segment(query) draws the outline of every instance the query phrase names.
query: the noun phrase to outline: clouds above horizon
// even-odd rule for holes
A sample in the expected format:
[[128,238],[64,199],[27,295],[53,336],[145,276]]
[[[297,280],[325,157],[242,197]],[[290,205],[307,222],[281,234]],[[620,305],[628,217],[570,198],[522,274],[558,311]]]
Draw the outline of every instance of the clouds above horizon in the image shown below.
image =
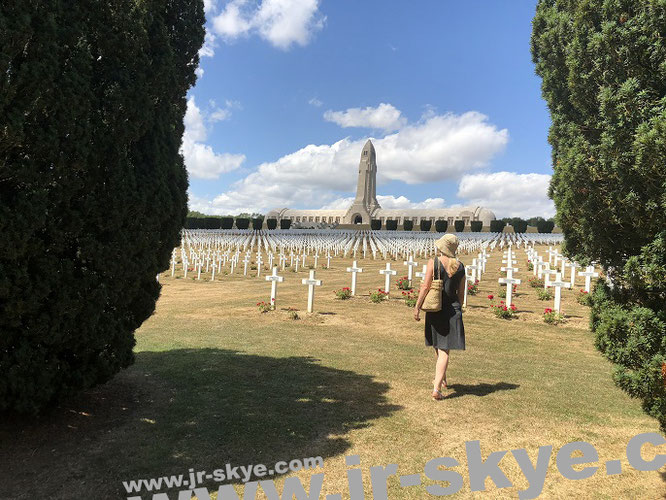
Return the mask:
[[[367,137],[357,140],[346,138],[329,145],[309,145],[273,161],[260,164],[254,172],[233,183],[227,191],[209,200],[193,199],[201,209],[205,205],[210,213],[236,213],[244,211],[264,212],[279,207],[319,208],[328,204],[337,204],[343,193],[355,192],[360,154]],[[413,184],[458,179],[469,171],[486,167],[495,155],[503,150],[508,140],[508,130],[499,130],[489,122],[486,116],[477,112],[470,112],[460,115],[450,114],[438,115],[431,113],[414,124],[405,125],[397,132],[373,139],[377,151],[378,171],[378,186],[395,180]],[[415,203],[404,197],[390,196],[379,202],[387,208],[442,208],[445,201],[438,197]]]
[[217,179],[221,174],[229,172],[238,168],[242,165],[246,158],[243,154],[216,153],[211,146],[204,143],[208,136],[209,128],[213,123],[228,119],[231,115],[231,107],[228,101],[225,108],[218,108],[212,101],[209,112],[205,113],[197,106],[194,97],[189,97],[187,104],[187,108],[184,120],[185,129],[181,151],[184,157],[186,167],[191,177],[206,179]]
[[254,1],[244,0],[231,0],[226,4],[221,12],[213,17],[212,24],[215,33],[229,43],[239,38],[253,35],[257,35],[275,47],[284,50],[291,48],[294,44],[304,46],[308,44],[314,34],[323,28],[326,19],[319,10],[319,0],[263,0],[259,3]]
[[535,216],[551,217],[555,215],[555,207],[553,201],[548,198],[548,191],[551,175],[534,173],[522,174],[503,171],[492,173],[482,173],[463,176],[459,184],[457,196],[468,200],[470,204],[483,206],[493,211],[498,218],[505,217],[522,217],[527,218]]
[[336,111],[328,110],[323,115],[325,120],[335,123],[344,128],[353,127],[361,127],[390,132],[396,131],[406,125],[407,119],[403,117],[400,111],[390,104],[384,103],[380,103],[377,107],[355,108],[350,108],[345,111]]

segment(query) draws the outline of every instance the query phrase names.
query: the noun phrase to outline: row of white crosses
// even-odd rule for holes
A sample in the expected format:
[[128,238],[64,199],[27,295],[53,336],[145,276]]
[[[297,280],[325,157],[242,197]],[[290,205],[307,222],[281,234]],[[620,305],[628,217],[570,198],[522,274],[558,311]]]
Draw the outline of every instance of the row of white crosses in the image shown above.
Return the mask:
[[504,252],[506,258],[501,261],[505,266],[500,268],[502,271],[507,273],[507,277],[499,278],[498,283],[506,285],[506,304],[508,308],[512,305],[512,300],[513,286],[521,283],[521,280],[513,277],[513,272],[518,272],[519,269],[513,266],[517,263],[516,262],[513,257],[512,247],[509,243],[508,250]]

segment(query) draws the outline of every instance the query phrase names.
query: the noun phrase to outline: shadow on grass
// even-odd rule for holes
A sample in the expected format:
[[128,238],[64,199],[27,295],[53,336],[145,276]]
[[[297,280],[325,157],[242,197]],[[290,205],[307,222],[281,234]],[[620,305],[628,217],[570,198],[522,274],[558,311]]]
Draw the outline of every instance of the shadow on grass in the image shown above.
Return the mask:
[[[351,446],[346,434],[351,430],[370,426],[372,420],[389,415],[402,407],[386,403],[388,384],[374,381],[372,376],[321,366],[311,357],[274,358],[217,349],[182,349],[162,352],[141,352],[136,355],[136,364],[105,385],[92,389],[35,420],[9,419],[0,430],[0,457],[0,481],[2,498],[73,498],[91,496],[98,498],[122,497],[122,481],[187,473],[189,468],[210,471],[230,465],[265,464],[270,467],[277,461],[320,456],[324,459],[342,454]],[[266,337],[265,344],[270,351],[271,339]],[[211,491],[216,489],[216,482],[208,485]]]
[[510,390],[514,390],[521,386],[517,384],[508,383],[504,382],[500,382],[494,384],[482,383],[473,385],[459,384],[454,384],[448,387],[454,391],[454,393],[447,396],[446,399],[450,399],[467,395],[484,396],[491,394],[498,391]]

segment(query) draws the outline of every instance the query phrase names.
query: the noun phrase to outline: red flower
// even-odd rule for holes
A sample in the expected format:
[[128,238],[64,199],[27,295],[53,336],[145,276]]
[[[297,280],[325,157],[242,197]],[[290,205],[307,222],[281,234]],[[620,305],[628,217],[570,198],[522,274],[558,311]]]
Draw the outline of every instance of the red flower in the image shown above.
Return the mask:
[[491,300],[494,298],[494,295],[490,294],[486,297]]

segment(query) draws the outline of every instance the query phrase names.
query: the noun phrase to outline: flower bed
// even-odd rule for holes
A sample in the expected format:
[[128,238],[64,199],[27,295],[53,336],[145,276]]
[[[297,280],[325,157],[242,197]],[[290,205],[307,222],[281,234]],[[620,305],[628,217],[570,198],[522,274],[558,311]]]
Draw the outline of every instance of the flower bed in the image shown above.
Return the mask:
[[370,294],[370,298],[371,302],[375,303],[379,303],[387,299],[388,297],[388,292],[385,291],[381,289],[376,290],[378,291],[371,291]]
[[348,287],[343,287],[342,289],[333,291],[335,294],[337,299],[344,300],[348,299],[352,296],[351,289]]
[[478,292],[478,285],[479,281],[477,278],[473,284],[469,283],[467,289],[468,295],[476,295]]
[[501,300],[499,304],[491,304],[491,308],[496,317],[503,319],[510,319],[516,316],[517,308],[515,304],[511,304],[511,306],[508,306]]
[[566,321],[564,315],[555,311],[550,308],[545,308],[544,310],[543,319],[545,323],[557,325]]
[[552,293],[550,290],[541,288],[543,289],[537,289],[537,298],[542,301],[547,300],[551,300],[553,297]]
[[579,293],[576,298],[577,302],[582,305],[587,306],[591,306],[591,297],[589,293],[583,289],[580,289]]
[[528,282],[531,287],[536,288],[543,288],[544,286],[544,280],[540,278],[536,277],[528,278]]
[[403,290],[409,290],[413,289],[409,282],[408,276],[405,276],[398,279],[396,284],[398,289]]
[[272,303],[275,299],[271,299],[271,303],[267,303],[263,301],[259,302],[256,304],[258,308],[261,313],[265,313],[269,311],[273,308]]
[[406,305],[409,307],[415,307],[416,304],[418,299],[418,294],[416,291],[412,290],[407,290],[409,291],[403,291],[402,293],[404,297]]

